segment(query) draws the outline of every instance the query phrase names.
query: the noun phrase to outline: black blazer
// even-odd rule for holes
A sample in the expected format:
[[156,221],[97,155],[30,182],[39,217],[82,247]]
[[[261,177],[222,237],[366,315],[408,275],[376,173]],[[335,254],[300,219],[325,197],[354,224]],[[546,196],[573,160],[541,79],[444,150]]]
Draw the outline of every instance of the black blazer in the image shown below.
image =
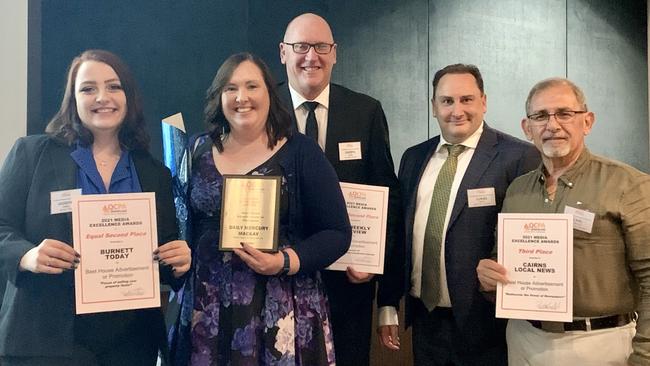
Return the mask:
[[[326,138],[325,154],[335,170],[340,181],[353,183],[384,186],[389,187],[389,206],[387,223],[386,258],[403,249],[401,242],[403,233],[399,183],[397,179],[391,154],[387,121],[380,102],[364,94],[358,93],[339,85],[331,83]],[[359,296],[359,286],[349,283],[344,272],[332,271],[325,271],[326,283],[336,279],[337,286],[328,286],[328,293],[335,292],[351,301]],[[342,142],[360,142],[362,159],[340,161],[338,144]],[[297,131],[295,115],[288,84],[283,82],[279,87],[279,93],[291,115]],[[390,270],[386,259],[385,274],[381,280],[393,278],[387,275]],[[381,295],[377,302],[382,303]]]
[[[19,271],[19,263],[24,254],[44,239],[49,238],[72,244],[71,213],[50,215],[50,192],[76,188],[77,166],[70,156],[72,148],[48,136],[39,135],[20,138],[9,153],[0,172],[0,274],[6,285],[0,315],[0,356],[46,357],[67,357],[72,354],[74,313],[74,271],[67,271],[60,275],[37,274]],[[177,239],[177,232],[171,186],[171,177],[168,169],[146,152],[134,151],[132,156],[143,191],[156,193],[158,239],[160,244]],[[162,350],[166,348],[164,322],[159,308],[137,310],[137,316],[151,324],[151,335],[159,340]],[[182,282],[174,278],[169,267],[160,266],[161,279],[177,288]]]
[[[479,285],[475,270],[480,259],[489,258],[495,243],[495,234],[497,215],[500,211],[507,187],[517,177],[537,167],[541,160],[535,146],[493,129],[484,124],[484,129],[466,172],[460,184],[447,229],[445,245],[445,258],[447,281],[455,321],[462,334],[466,337],[466,346],[475,347],[493,340],[497,335],[502,339],[504,335],[495,333],[499,327],[503,331],[504,322],[494,319],[494,304],[488,301],[478,290]],[[402,288],[397,287],[391,290],[400,293],[410,291],[410,277],[412,269],[412,251],[413,230],[417,193],[424,169],[438,146],[441,137],[437,136],[429,140],[410,148],[404,153],[400,165],[399,178],[404,197],[405,211],[405,237],[406,255],[402,263],[406,264],[402,273]],[[468,208],[467,189],[495,187],[496,206]],[[410,323],[412,314],[411,298],[407,295],[407,327]]]

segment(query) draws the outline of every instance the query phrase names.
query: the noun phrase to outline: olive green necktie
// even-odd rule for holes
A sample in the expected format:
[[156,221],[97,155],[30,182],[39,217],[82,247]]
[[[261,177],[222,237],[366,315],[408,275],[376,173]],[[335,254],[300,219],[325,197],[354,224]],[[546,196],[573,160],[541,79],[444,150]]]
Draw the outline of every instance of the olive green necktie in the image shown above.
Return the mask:
[[441,244],[443,228],[449,201],[449,197],[451,188],[457,168],[458,157],[464,150],[466,146],[445,144],[444,146],[448,151],[448,156],[441,168],[435,184],[432,196],[423,243],[421,294],[420,298],[428,310],[431,311],[436,307],[440,299],[440,280]]

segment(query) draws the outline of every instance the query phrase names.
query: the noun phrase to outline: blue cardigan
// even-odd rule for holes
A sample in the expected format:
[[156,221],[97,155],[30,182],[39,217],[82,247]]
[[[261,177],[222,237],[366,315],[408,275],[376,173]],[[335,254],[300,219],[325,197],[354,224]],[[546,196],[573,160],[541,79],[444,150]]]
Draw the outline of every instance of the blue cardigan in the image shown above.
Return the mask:
[[[287,180],[289,199],[289,231],[287,236],[291,247],[297,254],[300,259],[300,273],[311,272],[325,268],[342,256],[349,249],[351,238],[351,228],[345,204],[336,173],[318,145],[312,140],[296,132],[277,153],[277,158]],[[207,149],[212,148],[212,140],[204,133],[190,139],[190,146],[194,146],[197,140],[201,141],[193,153],[193,164],[197,164],[196,159]]]
[[[345,204],[336,173],[322,151],[314,141],[301,134],[295,133],[278,152],[277,158],[287,180],[289,199],[289,228],[288,237],[290,246],[296,253],[300,260],[299,273],[308,273],[323,269],[338,259],[348,250],[351,240],[351,228]],[[191,284],[183,290],[182,299],[178,300],[183,303],[180,316],[170,335],[172,358],[177,364],[186,364],[190,356],[190,327],[193,307],[192,302],[193,296]],[[193,152],[194,160],[206,149],[212,147],[212,141],[208,137]],[[194,146],[194,141],[201,136],[190,139],[190,146]],[[188,276],[188,281],[192,281],[192,276]]]
[[337,175],[320,148],[314,141],[299,133],[295,133],[279,153],[279,163],[284,170],[288,183],[290,212],[289,223],[289,237],[291,246],[295,251],[300,259],[300,272],[310,272],[322,269],[330,265],[340,257],[348,250],[351,240],[351,228],[345,204],[340,187]]

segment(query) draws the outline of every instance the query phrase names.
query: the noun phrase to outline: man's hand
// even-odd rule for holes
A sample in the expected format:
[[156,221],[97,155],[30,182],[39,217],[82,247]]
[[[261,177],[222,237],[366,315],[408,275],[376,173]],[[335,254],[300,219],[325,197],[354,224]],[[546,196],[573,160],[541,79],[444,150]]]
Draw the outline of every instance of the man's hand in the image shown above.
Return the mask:
[[400,341],[398,333],[398,325],[386,325],[382,326],[379,326],[377,330],[378,336],[381,344],[386,348],[390,350],[396,351],[400,349]]
[[346,272],[348,279],[351,283],[358,284],[369,282],[374,276],[374,274],[356,271],[350,266],[348,266]]
[[20,260],[19,267],[20,271],[29,271],[35,273],[60,274],[67,270],[71,270],[76,269],[80,260],[80,255],[69,245],[60,241],[52,239],[44,239],[40,244],[27,252]]
[[478,278],[480,282],[480,290],[487,292],[496,291],[497,281],[504,284],[508,284],[508,280],[506,276],[506,269],[495,261],[490,259],[482,259],[479,263],[476,270]]

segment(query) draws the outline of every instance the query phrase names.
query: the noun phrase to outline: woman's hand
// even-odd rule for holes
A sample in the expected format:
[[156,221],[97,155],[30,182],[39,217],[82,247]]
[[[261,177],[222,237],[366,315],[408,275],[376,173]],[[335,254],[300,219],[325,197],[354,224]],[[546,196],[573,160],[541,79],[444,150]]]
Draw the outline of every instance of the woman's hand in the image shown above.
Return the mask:
[[252,270],[259,274],[268,275],[276,275],[282,270],[284,263],[283,255],[281,252],[271,253],[266,253],[259,250],[246,243],[241,243],[243,249],[235,248],[234,251]]
[[80,255],[69,245],[60,241],[52,239],[44,239],[39,245],[29,250],[20,260],[19,267],[20,271],[29,271],[35,273],[60,274],[67,270],[72,270],[76,269],[80,260]]
[[176,278],[180,277],[186,273],[190,269],[191,263],[191,251],[185,240],[174,240],[160,246],[153,252],[154,256],[154,260],[158,260],[162,264],[171,266],[173,273]]

